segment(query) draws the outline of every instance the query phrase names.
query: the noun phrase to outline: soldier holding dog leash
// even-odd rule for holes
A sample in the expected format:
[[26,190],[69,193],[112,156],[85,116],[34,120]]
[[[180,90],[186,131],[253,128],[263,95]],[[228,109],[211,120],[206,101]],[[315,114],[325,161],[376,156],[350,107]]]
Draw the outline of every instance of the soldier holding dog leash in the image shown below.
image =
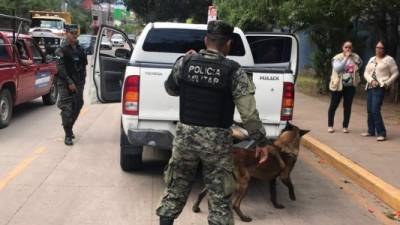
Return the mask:
[[257,142],[256,155],[261,155],[260,162],[266,162],[270,148],[266,136],[266,132],[260,119],[256,107],[254,93],[254,86],[245,72],[241,69],[239,64],[226,58],[229,52],[232,43],[233,27],[224,21],[211,21],[208,25],[205,40],[206,50],[202,50],[198,53],[192,52],[177,60],[169,77],[165,83],[165,87],[169,95],[180,97],[180,120],[177,126],[172,156],[165,172],[166,190],[156,214],[160,216],[160,225],[172,225],[183,209],[195,178],[198,166],[202,164],[203,179],[209,194],[209,214],[208,221],[210,225],[234,225],[230,196],[235,189],[235,181],[233,175],[233,161],[231,152],[232,140],[229,129],[233,122],[234,110],[236,106],[240,114],[245,128],[248,132],[250,137]]

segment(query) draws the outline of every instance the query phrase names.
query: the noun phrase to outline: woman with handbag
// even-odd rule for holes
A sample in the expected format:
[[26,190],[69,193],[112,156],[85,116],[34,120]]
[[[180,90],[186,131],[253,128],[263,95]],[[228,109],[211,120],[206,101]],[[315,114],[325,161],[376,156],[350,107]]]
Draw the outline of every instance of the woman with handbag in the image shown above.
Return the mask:
[[365,71],[364,76],[367,82],[366,88],[367,94],[368,127],[368,131],[360,135],[366,137],[373,136],[377,136],[377,141],[385,141],[387,135],[384,123],[381,114],[381,108],[384,99],[385,91],[397,78],[399,74],[398,68],[394,59],[390,56],[385,54],[385,44],[383,41],[379,41],[376,46],[375,51],[376,55],[370,59],[366,67]]
[[330,105],[328,111],[328,132],[333,134],[334,130],[333,126],[334,122],[335,112],[340,102],[343,96],[344,119],[342,124],[344,133],[349,133],[348,127],[350,119],[352,103],[355,92],[357,86],[360,81],[359,70],[362,64],[362,60],[357,54],[352,52],[352,44],[349,40],[343,44],[342,48],[343,52],[336,55],[332,60],[332,71],[330,83],[329,88],[331,92],[331,98]]

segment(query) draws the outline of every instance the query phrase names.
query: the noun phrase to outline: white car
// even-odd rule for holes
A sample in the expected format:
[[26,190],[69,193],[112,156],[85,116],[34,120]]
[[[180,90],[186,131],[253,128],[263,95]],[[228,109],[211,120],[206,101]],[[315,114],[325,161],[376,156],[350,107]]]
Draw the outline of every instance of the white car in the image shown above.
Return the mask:
[[113,46],[122,46],[120,47],[124,46],[125,42],[125,39],[121,34],[117,33],[113,35],[112,34],[111,41]]
[[[135,170],[141,168],[143,146],[150,146],[163,150],[171,150],[177,121],[179,121],[179,98],[170,96],[165,92],[164,83],[170,73],[175,61],[186,52],[191,49],[198,50],[204,48],[204,37],[207,31],[207,25],[172,23],[150,23],[143,30],[129,59],[125,60],[99,54],[98,46],[93,58],[94,68],[92,75],[97,100],[102,103],[113,102],[122,102],[120,150],[121,154],[120,160],[121,168],[126,171]],[[291,34],[269,33],[252,33],[244,34],[239,28],[235,28],[232,47],[228,57],[238,62],[249,73],[249,77],[256,84],[256,91],[255,95],[260,117],[267,132],[268,138],[274,139],[278,136],[288,121],[292,120],[294,101],[294,84],[296,79],[298,66],[298,50],[299,46],[297,38]],[[127,36],[123,32],[111,27],[105,26],[100,29],[111,29],[115,32],[119,32],[128,40]],[[236,111],[235,120],[241,120]]]
[[103,36],[101,39],[101,43],[100,48],[103,50],[111,50],[113,46],[109,39],[107,37]]

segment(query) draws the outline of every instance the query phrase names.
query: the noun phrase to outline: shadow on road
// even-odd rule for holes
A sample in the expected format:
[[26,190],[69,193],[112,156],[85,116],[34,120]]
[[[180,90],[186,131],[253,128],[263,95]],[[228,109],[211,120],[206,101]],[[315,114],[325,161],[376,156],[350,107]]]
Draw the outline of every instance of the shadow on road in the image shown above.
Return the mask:
[[13,120],[20,118],[28,114],[38,110],[42,110],[47,108],[50,107],[56,107],[54,106],[47,106],[43,104],[41,100],[38,99],[30,102],[24,103],[15,107],[13,113]]

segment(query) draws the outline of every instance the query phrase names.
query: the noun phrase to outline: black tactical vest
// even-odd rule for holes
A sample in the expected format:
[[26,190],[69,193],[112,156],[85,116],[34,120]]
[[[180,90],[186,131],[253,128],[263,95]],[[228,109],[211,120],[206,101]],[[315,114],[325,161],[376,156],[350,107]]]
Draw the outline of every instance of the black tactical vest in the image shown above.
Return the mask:
[[74,81],[74,82],[79,83],[84,79],[85,79],[86,67],[86,55],[83,50],[78,44],[75,49],[68,45],[67,45],[62,48],[63,52],[64,65],[68,74]]
[[228,128],[233,124],[234,104],[232,94],[232,73],[239,68],[238,64],[221,56],[217,59],[209,59],[200,54],[195,54],[183,62],[182,78],[180,82],[180,121],[185,124],[192,125],[210,127]]

